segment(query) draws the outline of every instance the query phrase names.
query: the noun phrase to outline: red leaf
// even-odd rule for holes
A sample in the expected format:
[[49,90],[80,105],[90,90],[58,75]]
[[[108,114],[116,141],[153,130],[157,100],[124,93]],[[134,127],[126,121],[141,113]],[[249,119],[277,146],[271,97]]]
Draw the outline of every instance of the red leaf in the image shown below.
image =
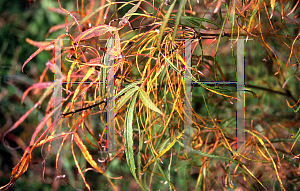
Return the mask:
[[24,63],[22,67],[22,73],[23,71],[23,70],[26,64],[31,60],[37,55],[44,50],[45,50],[49,47],[51,46],[59,40],[68,35],[64,34],[60,36],[56,39],[41,47],[32,54]]
[[94,37],[100,36],[108,32],[116,31],[117,29],[118,28],[107,25],[99,25],[101,26],[94,27],[85,31],[80,34],[75,38],[74,43],[78,42],[82,40],[86,40]]

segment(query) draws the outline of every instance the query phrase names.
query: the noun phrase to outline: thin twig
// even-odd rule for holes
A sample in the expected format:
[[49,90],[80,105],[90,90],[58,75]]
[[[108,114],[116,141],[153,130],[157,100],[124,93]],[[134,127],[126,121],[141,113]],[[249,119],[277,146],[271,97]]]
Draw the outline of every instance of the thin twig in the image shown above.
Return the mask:
[[100,103],[94,103],[94,105],[90,105],[87,107],[86,107],[79,109],[66,113],[62,113],[62,117],[63,115],[64,117],[71,114],[75,114],[75,113],[89,109],[90,109],[99,105],[103,103],[106,103],[106,99],[103,99],[105,100],[98,102]]

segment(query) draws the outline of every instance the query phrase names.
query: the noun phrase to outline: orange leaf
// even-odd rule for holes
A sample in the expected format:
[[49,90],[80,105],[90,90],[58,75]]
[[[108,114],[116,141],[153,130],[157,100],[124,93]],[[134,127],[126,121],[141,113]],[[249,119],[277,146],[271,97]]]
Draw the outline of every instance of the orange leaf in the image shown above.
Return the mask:
[[84,77],[81,81],[77,88],[76,89],[72,99],[72,104],[73,104],[76,97],[78,93],[79,92],[82,85],[87,79],[91,76],[95,69],[93,66],[92,68],[90,68]]
[[21,100],[22,104],[25,98],[29,92],[31,90],[35,88],[40,89],[49,87],[52,83],[53,82],[42,82],[40,83],[34,84],[26,90],[23,94],[23,95]]
[[299,99],[295,105],[290,105],[287,99],[286,98],[286,102],[288,106],[288,107],[293,108],[294,107],[299,103],[300,99]]
[[86,40],[94,37],[100,36],[108,32],[116,31],[117,29],[118,28],[107,25],[99,25],[101,26],[93,27],[85,31],[80,34],[75,38],[74,43],[78,42],[82,40]]
[[65,28],[66,25],[70,25],[74,22],[67,22],[69,23],[64,24],[66,23],[57,25],[51,27],[47,33],[47,35],[48,35],[53,32],[61,29]]
[[87,190],[91,190],[89,184],[87,183],[83,173],[77,160],[74,152],[73,145],[73,135],[71,141],[72,142],[71,145],[72,154],[75,162],[76,168],[77,166],[78,171],[84,182],[86,187],[89,189]]
[[294,8],[290,11],[291,12],[286,15],[288,16],[294,12],[298,6],[298,5],[300,1],[300,0],[298,0],[294,7],[292,7]]
[[69,132],[62,132],[64,133],[60,133],[55,135],[51,135],[46,138],[47,139],[41,140],[37,145],[36,143],[36,147],[42,146],[42,145],[46,143],[54,140],[58,138],[67,136],[71,133]]
[[64,34],[60,36],[56,39],[43,46],[39,47],[39,49],[34,52],[24,63],[22,67],[22,72],[24,72],[23,70],[26,64],[31,60],[37,55],[44,50],[45,50],[54,43],[55,43],[59,40],[68,35]]
[[[28,154],[28,150],[26,150],[22,157],[20,161],[13,169],[11,178],[9,183],[4,186],[0,187],[0,190],[3,190],[1,189],[6,188],[5,190],[7,190],[7,188],[8,188],[12,185],[13,185],[16,180],[27,170],[29,163],[30,155]],[[29,148],[30,147],[26,148],[29,149]],[[29,152],[31,152],[30,150]]]
[[270,17],[271,19],[274,13],[275,5],[275,0],[271,0],[271,6],[272,12]]
[[117,189],[112,182],[106,173],[99,167],[98,167],[96,162],[95,162],[85,146],[80,138],[76,132],[75,134],[74,132],[73,137],[77,145],[81,150],[82,153],[84,157],[90,165],[100,173],[102,173],[107,179],[113,187],[116,191]]
[[4,139],[7,134],[15,129],[26,119],[29,114],[41,104],[40,102],[37,102],[34,106],[27,111],[15,124],[3,134],[2,138],[2,142],[4,143]]
[[54,44],[50,42],[40,42],[34,41],[28,38],[26,38],[26,42],[27,42],[32,45],[37,46],[39,48],[43,47],[44,46],[45,46],[44,50],[52,50],[54,48]]

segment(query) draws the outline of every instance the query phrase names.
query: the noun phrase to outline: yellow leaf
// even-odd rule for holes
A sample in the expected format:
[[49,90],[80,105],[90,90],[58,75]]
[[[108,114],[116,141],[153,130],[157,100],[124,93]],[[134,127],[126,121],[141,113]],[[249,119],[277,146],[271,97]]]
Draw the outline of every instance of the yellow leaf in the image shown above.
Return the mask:
[[95,162],[85,146],[80,138],[76,132],[75,134],[74,132],[73,137],[78,147],[80,148],[83,155],[87,162],[95,169],[100,173],[104,175],[113,187],[116,191],[117,189],[112,182],[106,173],[99,167],[98,167],[96,162]]

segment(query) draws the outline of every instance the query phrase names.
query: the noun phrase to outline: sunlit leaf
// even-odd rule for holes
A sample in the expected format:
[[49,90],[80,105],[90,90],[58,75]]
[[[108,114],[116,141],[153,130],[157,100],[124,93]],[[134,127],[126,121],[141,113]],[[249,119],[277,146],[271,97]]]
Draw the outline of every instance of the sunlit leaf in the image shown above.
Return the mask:
[[126,92],[130,89],[136,86],[137,86],[137,85],[142,83],[142,81],[138,81],[134,82],[128,85],[119,92],[116,94],[115,99],[117,98]]
[[37,144],[36,143],[36,147],[38,147],[44,145],[46,143],[62,137],[67,137],[65,136],[72,134],[69,132],[64,132],[57,134],[48,136],[46,139],[42,140]]
[[76,37],[74,41],[76,43],[80,41],[86,40],[91,38],[100,36],[108,32],[112,32],[117,30],[117,28],[112,26],[106,25],[102,25],[94,27],[93,27],[83,32]]
[[45,47],[44,50],[52,50],[54,48],[54,44],[50,42],[40,42],[34,41],[28,38],[26,38],[26,42],[39,48]]
[[147,95],[145,91],[142,89],[140,89],[139,93],[139,97],[140,97],[145,106],[158,113],[162,115],[164,115],[155,105]]
[[50,42],[48,43],[50,44],[46,44],[42,46],[31,55],[24,63],[22,67],[22,72],[27,63],[31,60],[37,55],[44,50],[48,49],[50,47],[54,44],[58,42],[58,41],[68,35],[64,34],[62,35],[61,35],[56,39],[55,39]]
[[124,96],[121,97],[123,98],[121,98],[119,103],[118,104],[116,108],[116,111],[120,111],[118,110],[128,101],[139,88],[140,87],[136,87],[136,86],[126,92]]
[[276,0],[275,2],[275,0],[271,0],[271,8],[272,12],[270,17],[271,19],[274,13],[275,5]]
[[87,183],[83,173],[79,164],[77,160],[74,152],[73,143],[73,136],[72,134],[71,145],[71,149],[75,164],[77,168],[80,175],[84,182],[86,187],[87,187],[88,190],[91,190],[90,187],[91,186]]
[[91,155],[84,144],[83,143],[81,139],[80,138],[77,133],[73,133],[73,137],[75,142],[76,142],[77,145],[80,149],[84,157],[89,164],[100,173],[104,175],[116,191],[117,189],[112,182],[105,172],[99,167],[98,166],[97,164],[93,159]]
[[72,102],[73,104],[78,93],[79,92],[82,85],[93,73],[95,71],[95,67],[90,67],[88,71],[77,87],[74,94],[72,100]]
[[272,156],[270,154],[265,144],[260,137],[257,137],[259,136],[249,130],[245,129],[245,131],[251,134],[256,137],[267,153],[269,157],[269,158],[272,162],[274,168],[279,182],[280,184],[281,189],[284,190],[285,190],[285,189],[282,182],[277,169],[277,166],[274,161]]

